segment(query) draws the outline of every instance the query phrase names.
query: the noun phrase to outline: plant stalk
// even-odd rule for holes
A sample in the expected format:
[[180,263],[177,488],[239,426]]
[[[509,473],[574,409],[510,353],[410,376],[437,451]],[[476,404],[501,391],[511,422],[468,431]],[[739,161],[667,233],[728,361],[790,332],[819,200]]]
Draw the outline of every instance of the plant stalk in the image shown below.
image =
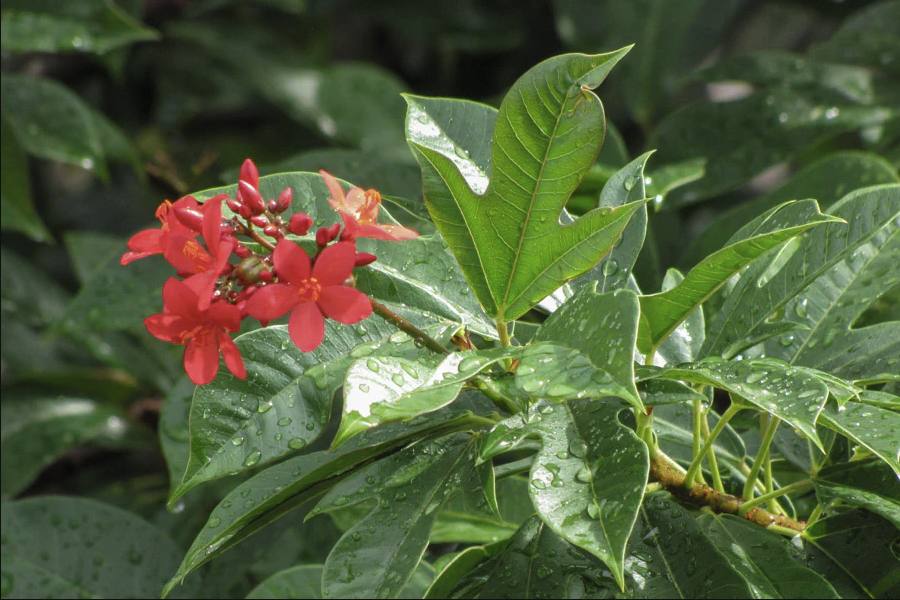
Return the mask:
[[379,316],[409,335],[415,340],[421,340],[425,347],[434,352],[441,354],[449,353],[450,351],[436,340],[396,313],[382,304],[371,298],[369,298],[374,312]]
[[777,428],[781,421],[779,418],[772,416],[765,427],[761,445],[753,464],[747,477],[743,491],[743,499],[748,502],[752,499],[758,475],[763,465],[769,458],[769,448]]
[[[805,479],[772,491],[745,502],[741,506],[737,512],[738,516],[743,516],[749,511],[756,507],[766,503],[778,497],[788,494],[801,491],[805,491],[812,488],[813,484],[811,479]],[[776,511],[768,511],[773,513]]]
[[704,455],[708,452],[712,450],[712,446],[715,440],[724,429],[730,419],[734,417],[743,407],[733,403],[720,418],[704,442],[698,454],[691,463],[685,476],[683,484],[686,488],[691,489],[694,485],[696,476],[700,469]]

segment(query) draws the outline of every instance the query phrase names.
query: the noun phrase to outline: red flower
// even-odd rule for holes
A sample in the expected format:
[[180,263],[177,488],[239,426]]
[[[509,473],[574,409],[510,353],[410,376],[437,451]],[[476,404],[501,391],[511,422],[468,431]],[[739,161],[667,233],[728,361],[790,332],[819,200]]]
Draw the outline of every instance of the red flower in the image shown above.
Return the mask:
[[230,372],[239,379],[246,379],[246,370],[238,349],[226,331],[239,331],[241,319],[240,310],[235,306],[221,301],[212,303],[206,310],[198,310],[198,291],[190,282],[169,278],[163,289],[164,312],[147,317],[144,322],[148,331],[157,338],[186,346],[184,354],[184,367],[191,381],[197,385],[204,385],[212,381],[218,371],[220,351]]
[[419,234],[415,231],[400,225],[386,224],[378,224],[377,219],[381,197],[378,191],[372,189],[367,190],[357,187],[350,188],[345,197],[343,189],[336,179],[324,170],[319,170],[331,194],[329,202],[332,207],[340,213],[345,229],[343,239],[353,239],[357,237],[363,237],[394,241],[398,241],[416,238]]
[[314,350],[324,339],[324,316],[346,324],[356,323],[372,313],[371,303],[361,291],[341,285],[351,275],[355,260],[355,244],[351,242],[339,242],[323,250],[312,267],[310,259],[303,249],[293,242],[283,240],[278,243],[273,256],[275,269],[280,282],[264,286],[248,299],[246,309],[249,314],[261,321],[267,322],[290,312],[289,331],[291,338],[300,350],[307,352]]
[[193,196],[186,196],[173,203],[167,200],[158,207],[155,215],[162,224],[162,228],[144,230],[134,235],[127,244],[130,251],[124,254],[120,261],[121,265],[126,265],[135,260],[149,256],[163,253],[162,244],[169,235],[177,234],[192,238],[197,233],[181,222],[175,215],[175,208],[183,208],[192,211],[200,211],[200,206]]
[[180,275],[187,277],[192,281],[199,294],[198,309],[207,310],[212,302],[215,285],[219,275],[228,268],[228,261],[234,246],[234,240],[230,238],[223,239],[221,226],[222,216],[222,201],[225,196],[218,196],[207,201],[203,206],[202,233],[208,249],[204,249],[191,234],[180,232],[172,232],[159,242],[166,260],[175,267]]

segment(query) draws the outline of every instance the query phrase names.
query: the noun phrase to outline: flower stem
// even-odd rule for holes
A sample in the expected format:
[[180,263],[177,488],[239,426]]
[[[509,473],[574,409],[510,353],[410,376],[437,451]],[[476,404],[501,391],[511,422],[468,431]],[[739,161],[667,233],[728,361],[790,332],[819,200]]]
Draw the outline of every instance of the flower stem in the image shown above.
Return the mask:
[[811,488],[813,484],[811,479],[805,479],[772,491],[745,502],[740,507],[737,512],[738,516],[743,516],[752,509],[778,497],[788,494],[801,491],[805,491]]
[[[698,461],[702,460],[700,452],[701,446],[703,442],[702,421],[705,417],[701,401],[694,399],[692,409],[692,461]],[[706,483],[701,470],[697,470],[696,479],[701,483]]]
[[742,409],[740,405],[732,404],[720,418],[704,442],[697,456],[692,460],[684,479],[684,487],[693,488],[696,476],[700,469],[703,457],[712,449],[713,442],[724,429],[730,419]]
[[262,246],[270,251],[275,251],[276,246],[269,241],[264,238],[256,231],[251,223],[247,222],[244,226],[247,235],[252,239]]
[[522,408],[515,400],[504,395],[497,390],[490,382],[479,377],[476,377],[469,381],[471,385],[494,403],[498,408],[511,414],[517,414],[522,412]]
[[411,323],[387,307],[373,299],[369,297],[373,310],[373,312],[409,335],[415,340],[421,340],[421,343],[430,350],[437,353],[445,354],[450,352],[447,348]]
[[511,346],[511,342],[507,325],[507,323],[500,320],[495,321],[499,337],[500,347],[506,347]]
[[[753,497],[754,490],[758,475],[763,465],[769,458],[769,447],[779,424],[781,420],[773,415],[765,426],[761,445],[753,464],[747,477],[743,491],[743,497],[744,501],[750,501]],[[764,414],[764,418],[768,418],[768,414]]]
[[[712,476],[714,489],[720,492],[724,492],[724,487],[719,470],[715,453],[712,447],[710,447],[706,456],[708,460],[710,471]],[[708,415],[708,408],[704,409],[703,419],[701,423],[702,433],[705,439],[709,437],[710,432],[707,415]]]

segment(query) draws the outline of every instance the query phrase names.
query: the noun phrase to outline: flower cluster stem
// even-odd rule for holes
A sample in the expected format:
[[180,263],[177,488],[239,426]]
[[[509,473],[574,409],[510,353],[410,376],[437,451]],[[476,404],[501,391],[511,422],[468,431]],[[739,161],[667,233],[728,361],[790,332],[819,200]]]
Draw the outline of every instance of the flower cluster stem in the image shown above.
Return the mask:
[[449,353],[450,351],[436,340],[401,316],[387,307],[370,297],[373,312],[409,335],[415,340],[421,340],[421,343],[431,351],[441,354]]

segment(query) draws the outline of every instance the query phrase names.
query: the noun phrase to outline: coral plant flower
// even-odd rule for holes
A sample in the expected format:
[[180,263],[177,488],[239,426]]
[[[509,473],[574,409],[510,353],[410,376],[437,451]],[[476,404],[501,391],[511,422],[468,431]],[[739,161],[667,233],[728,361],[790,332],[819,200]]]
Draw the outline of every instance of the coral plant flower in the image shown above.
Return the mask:
[[308,352],[317,348],[324,338],[324,317],[330,318],[345,324],[355,323],[369,316],[372,311],[371,303],[361,291],[341,285],[351,275],[355,261],[355,244],[351,242],[339,242],[323,250],[312,267],[310,259],[303,249],[293,242],[283,240],[278,243],[273,256],[275,270],[280,282],[267,285],[258,290],[247,302],[247,313],[261,321],[267,322],[290,312],[289,331],[291,338],[300,350]]
[[174,343],[186,345],[183,361],[185,370],[192,382],[202,386],[213,380],[219,368],[219,355],[220,351],[229,370],[236,378],[245,379],[246,371],[239,349],[226,331],[239,331],[241,320],[240,310],[235,306],[221,301],[213,302],[206,311],[198,309],[198,291],[190,282],[169,278],[163,288],[164,312],[147,317],[144,322],[148,331],[157,338]]
[[324,170],[319,170],[331,194],[329,202],[332,207],[339,212],[344,223],[346,239],[352,239],[356,237],[363,237],[394,241],[412,239],[418,237],[418,233],[411,229],[398,225],[377,223],[377,218],[381,201],[381,195],[375,189],[365,190],[358,187],[353,187],[345,194],[341,186],[336,179]]
[[167,200],[158,207],[155,215],[163,225],[158,229],[149,229],[141,231],[130,238],[127,244],[130,251],[121,256],[120,264],[126,265],[135,260],[162,253],[165,240],[172,235],[178,235],[193,239],[195,232],[185,225],[175,217],[175,209],[180,207],[197,212],[201,207],[193,196],[186,196],[173,203]]

